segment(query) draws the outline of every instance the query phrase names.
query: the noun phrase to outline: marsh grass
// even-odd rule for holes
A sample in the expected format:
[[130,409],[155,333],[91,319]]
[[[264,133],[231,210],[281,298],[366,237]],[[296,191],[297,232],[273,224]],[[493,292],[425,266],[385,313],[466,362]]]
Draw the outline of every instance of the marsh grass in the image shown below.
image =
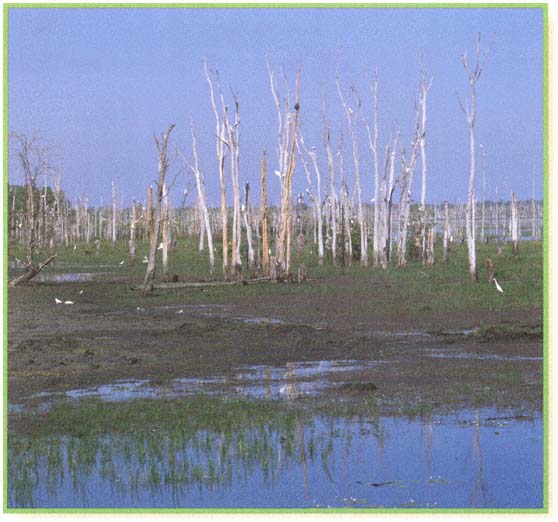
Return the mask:
[[[145,267],[140,261],[147,252],[147,245],[139,245],[136,266],[129,266],[127,247],[122,241],[114,249],[108,243],[103,245],[99,257],[94,254],[86,255],[81,244],[77,249],[61,247],[56,263],[47,269],[52,273],[97,272],[102,274],[96,283],[80,283],[80,287],[99,288],[99,295],[110,294],[112,306],[133,305],[139,306],[143,303],[168,303],[178,300],[196,303],[232,302],[247,298],[280,295],[290,295],[304,297],[342,295],[366,301],[375,300],[375,308],[388,313],[421,313],[451,311],[502,311],[522,309],[543,309],[543,250],[541,242],[527,241],[521,243],[519,256],[514,257],[511,252],[511,246],[507,246],[503,256],[497,256],[498,244],[478,244],[479,282],[475,284],[469,282],[466,246],[457,244],[453,246],[448,264],[437,261],[433,266],[425,266],[417,262],[411,262],[403,269],[390,267],[386,270],[359,267],[358,262],[349,267],[333,267],[330,262],[318,265],[316,256],[311,254],[312,246],[307,246],[304,254],[293,258],[293,273],[296,273],[299,263],[305,263],[310,280],[303,285],[267,283],[214,287],[161,290],[149,298],[144,298],[135,287],[143,278]],[[209,274],[207,260],[197,252],[196,245],[189,241],[179,241],[175,252],[171,253],[169,273],[178,275],[179,281],[222,281],[222,275],[218,269],[214,275]],[[495,276],[504,290],[502,294],[486,280],[483,260],[490,256],[494,262]],[[10,247],[9,259],[22,255],[17,247]],[[36,286],[52,288],[52,284],[43,283]],[[164,279],[159,270],[157,280]],[[33,292],[39,300],[41,292]],[[437,252],[437,260],[441,259],[441,252]]]

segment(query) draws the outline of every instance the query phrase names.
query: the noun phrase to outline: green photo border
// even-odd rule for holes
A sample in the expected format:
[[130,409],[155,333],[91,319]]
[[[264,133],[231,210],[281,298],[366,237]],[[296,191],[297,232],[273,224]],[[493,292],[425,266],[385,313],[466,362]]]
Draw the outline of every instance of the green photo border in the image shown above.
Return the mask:
[[[331,3],[214,3],[18,3],[8,3],[3,5],[3,80],[4,84],[3,97],[3,172],[4,193],[3,204],[3,235],[4,239],[3,266],[4,274],[3,313],[3,452],[4,456],[3,465],[3,513],[32,514],[131,514],[137,513],[158,514],[259,514],[297,514],[301,513],[316,514],[435,514],[549,514],[549,308],[549,199],[549,177],[548,122],[549,114],[548,51],[548,3]],[[8,404],[7,368],[8,362],[7,340],[8,332],[7,310],[8,306],[8,289],[7,285],[8,251],[6,241],[8,230],[8,194],[6,189],[8,180],[9,127],[8,123],[9,51],[9,14],[11,9],[34,9],[38,8],[51,9],[153,9],[157,8],[240,9],[312,8],[335,9],[349,8],[432,9],[541,9],[543,16],[543,135],[543,185],[544,317],[543,340],[544,351],[543,362],[543,443],[544,449],[543,508],[508,509],[504,508],[488,509],[412,509],[338,508],[326,509],[318,508],[278,509],[224,508],[214,509],[162,508],[119,508],[115,509],[83,508],[58,508],[54,509],[28,508],[8,508],[8,468],[7,464],[8,446],[7,438]]]

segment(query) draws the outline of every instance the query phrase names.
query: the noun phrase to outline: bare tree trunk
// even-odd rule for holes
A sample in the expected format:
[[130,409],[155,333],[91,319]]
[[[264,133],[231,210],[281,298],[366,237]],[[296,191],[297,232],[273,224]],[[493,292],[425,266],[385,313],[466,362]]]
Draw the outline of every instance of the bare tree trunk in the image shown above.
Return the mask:
[[[376,267],[382,264],[382,254],[383,246],[380,231],[379,214],[380,206],[378,205],[379,199],[379,175],[377,147],[378,137],[378,102],[377,89],[378,83],[376,70],[374,79],[371,85],[371,91],[373,99],[374,109],[373,117],[374,123],[373,133],[363,113],[362,118],[365,124],[367,130],[370,148],[372,153],[374,169],[374,185],[373,208],[373,265]],[[359,99],[359,106],[363,106]]]
[[407,262],[406,255],[407,229],[408,229],[411,194],[414,172],[417,158],[418,148],[420,146],[421,136],[419,129],[419,117],[420,109],[417,107],[415,115],[415,130],[414,139],[412,145],[411,159],[409,164],[406,163],[405,150],[403,147],[402,156],[402,168],[401,185],[400,208],[400,217],[398,241],[398,266],[401,267],[405,266]]
[[166,181],[163,185],[162,214],[161,223],[162,221],[162,271],[163,275],[168,275],[169,271],[169,257],[168,259],[170,238],[169,229],[169,212],[168,193]]
[[116,193],[115,184],[113,179],[112,181],[112,246],[115,247],[117,239],[117,212]]
[[153,229],[153,235],[151,239],[149,256],[147,269],[143,285],[143,292],[145,296],[153,292],[153,282],[156,270],[156,261],[157,243],[159,235],[161,216],[161,209],[166,173],[168,168],[167,149],[169,136],[175,125],[171,124],[166,132],[162,134],[161,143],[155,135],[155,142],[159,153],[158,170],[159,178],[157,192],[157,206]]
[[[205,76],[210,88],[210,99],[216,122],[216,149],[219,171],[219,176],[221,200],[221,216],[222,238],[223,262],[222,264],[224,277],[228,278],[228,227],[227,218],[226,195],[225,166],[225,154],[224,145],[226,144],[225,135],[225,106],[223,102],[223,119],[219,116],[215,100],[213,85],[208,73],[206,61],[204,59],[204,70]],[[217,69],[215,72],[220,92],[221,91]],[[223,101],[222,93],[221,94],[221,100]]]
[[426,265],[433,265],[435,261],[435,249],[434,251],[435,236],[433,227],[429,227],[427,237],[426,260]]
[[517,204],[515,194],[515,192],[512,192],[511,203],[511,226],[512,252],[515,257],[519,254],[518,229],[518,219]]
[[330,140],[331,136],[329,123],[327,117],[326,108],[325,89],[324,87],[323,94],[324,129],[324,136],[325,146],[328,164],[329,180],[331,218],[330,223],[332,240],[331,245],[333,263],[334,267],[337,263],[337,196],[335,188],[335,173],[333,156],[330,145]]
[[148,189],[148,212],[149,234],[149,240],[151,244],[155,233],[155,219],[153,203],[153,189],[151,185]]
[[480,52],[480,47],[481,35],[479,32],[477,43],[475,70],[471,70],[468,63],[466,51],[462,56],[462,62],[466,72],[469,81],[471,94],[471,103],[464,106],[458,98],[462,111],[464,112],[469,129],[470,153],[470,172],[466,216],[466,228],[469,268],[470,277],[473,282],[478,282],[478,276],[476,262],[475,225],[474,210],[475,188],[475,134],[474,130],[476,113],[476,84],[482,72],[482,66]]
[[41,270],[47,266],[56,258],[58,254],[54,254],[41,263],[37,266],[33,265],[29,268],[22,274],[14,279],[9,283],[9,287],[14,287],[28,282],[36,276]]
[[130,262],[131,266],[135,266],[136,254],[136,226],[138,221],[137,216],[136,202],[134,197],[132,201],[131,215],[130,232]]
[[388,167],[391,155],[390,152],[390,147],[389,143],[386,147],[384,167],[383,172],[380,193],[381,200],[378,215],[379,221],[377,229],[378,239],[378,253],[377,257],[378,261],[385,270],[388,266],[387,247],[386,243],[387,233],[387,208],[388,202],[387,175]]
[[423,68],[421,76],[420,87],[421,94],[420,98],[421,112],[421,139],[420,143],[422,176],[421,195],[421,200],[419,212],[419,216],[421,223],[421,257],[423,264],[427,261],[426,226],[427,226],[426,203],[426,182],[427,174],[426,151],[426,127],[427,121],[426,102],[427,96],[432,84],[432,78],[428,86],[426,86],[425,73]]
[[262,268],[264,276],[268,276],[270,271],[269,247],[268,232],[267,202],[266,165],[266,151],[264,150],[263,154],[261,172],[262,197],[261,210],[262,243]]
[[289,276],[291,248],[290,242],[291,238],[292,218],[292,180],[295,164],[295,153],[297,130],[297,124],[299,112],[299,91],[300,69],[298,69],[296,77],[294,116],[291,125],[291,142],[288,157],[288,164],[284,180],[284,187],[281,206],[282,214],[277,249],[277,262],[280,266],[282,272]]
[[[318,258],[318,262],[320,266],[323,265],[324,252],[323,237],[323,226],[321,206],[321,177],[319,169],[315,147],[312,147],[312,150],[308,150],[305,145],[302,134],[299,130],[299,138],[297,141],[297,145],[302,163],[305,171],[309,187],[308,189],[314,210],[316,220],[317,232]],[[308,165],[304,158],[300,149],[299,142],[307,155],[311,158],[316,178],[317,191],[314,190],[314,186]]]
[[[210,265],[210,273],[213,274],[215,266],[214,251],[211,226],[206,200],[205,185],[204,177],[199,168],[199,163],[197,149],[197,144],[193,124],[191,124],[192,148],[193,148],[194,164],[193,166],[188,164],[195,177],[198,195],[198,199],[200,211],[200,238],[203,237],[204,230],[207,237]],[[200,239],[200,240],[200,247],[202,244]]]
[[447,200],[445,201],[444,204],[445,222],[444,226],[443,241],[443,256],[442,261],[447,264],[449,260],[449,256],[450,226],[449,208]]
[[252,242],[252,227],[250,211],[249,196],[249,183],[245,183],[245,200],[243,212],[244,223],[246,231],[247,242],[248,250],[248,265],[250,270],[253,271],[254,267],[254,252]]
[[361,248],[360,263],[363,266],[368,266],[367,240],[366,227],[363,211],[362,200],[362,194],[360,182],[358,142],[355,129],[354,112],[347,104],[341,91],[338,73],[336,79],[338,93],[342,103],[347,119],[352,142],[353,158],[355,170],[355,187],[357,198],[357,213],[360,229],[360,244]]

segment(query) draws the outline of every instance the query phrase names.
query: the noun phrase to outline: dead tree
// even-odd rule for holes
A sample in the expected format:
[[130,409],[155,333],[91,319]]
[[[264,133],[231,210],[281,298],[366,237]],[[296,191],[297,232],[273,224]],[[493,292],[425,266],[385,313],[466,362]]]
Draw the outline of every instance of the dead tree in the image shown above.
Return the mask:
[[[301,131],[299,131],[299,137],[297,140],[297,146],[302,163],[305,171],[308,184],[307,192],[312,202],[316,219],[317,229],[318,259],[319,266],[323,265],[324,252],[323,233],[323,226],[321,206],[321,176],[317,160],[317,156],[315,146],[310,151],[306,146]],[[316,189],[314,189],[314,185],[308,164],[305,159],[302,153],[301,147],[311,159],[313,166],[316,179]]]
[[239,108],[238,99],[233,92],[235,110],[234,117],[234,123],[231,123],[229,118],[228,109],[222,100],[224,108],[224,125],[227,131],[226,146],[228,147],[230,156],[230,169],[231,183],[233,191],[233,217],[232,238],[231,242],[232,250],[232,273],[236,275],[241,275],[242,271],[241,248],[241,221],[240,198],[239,175],[240,143],[240,127]]
[[262,269],[264,276],[268,276],[270,269],[270,262],[269,255],[270,257],[268,234],[267,198],[266,162],[266,151],[264,150],[262,159],[261,176],[262,193],[261,214],[262,240]]
[[168,189],[166,179],[163,185],[163,194],[161,214],[161,225],[162,247],[162,271],[163,275],[167,276],[169,272],[169,256],[170,236],[169,213]]
[[515,192],[512,192],[511,200],[510,219],[510,228],[512,244],[512,252],[515,257],[519,254],[518,229],[518,219],[517,204],[515,194]]
[[254,251],[252,241],[252,225],[251,210],[249,200],[249,183],[245,183],[245,202],[242,208],[244,224],[246,232],[247,243],[248,249],[248,265],[251,272],[254,268]]
[[377,260],[384,269],[386,269],[388,265],[387,248],[387,239],[388,235],[387,231],[388,223],[387,211],[388,205],[388,199],[387,174],[391,156],[390,151],[390,145],[388,144],[386,148],[384,165],[381,184],[380,193],[381,200],[378,214],[379,222],[377,227],[378,245]]
[[421,237],[421,256],[423,264],[427,262],[427,238],[426,229],[427,225],[426,204],[426,184],[427,174],[426,151],[426,135],[427,119],[426,102],[428,93],[432,85],[432,78],[427,87],[426,83],[424,68],[421,73],[420,88],[421,132],[420,148],[421,154],[421,167],[422,171],[421,186],[421,199],[419,212]]
[[323,93],[324,130],[324,144],[326,151],[328,165],[329,181],[329,198],[331,218],[330,217],[331,239],[331,247],[333,263],[334,267],[337,263],[337,210],[338,204],[337,199],[337,195],[335,187],[335,172],[333,156],[330,145],[331,134],[329,122],[327,117],[326,106],[325,87]]
[[420,145],[421,137],[419,126],[419,119],[420,109],[416,106],[415,113],[415,130],[410,161],[407,163],[404,147],[402,151],[402,165],[401,186],[400,203],[399,207],[400,213],[398,243],[398,266],[401,267],[405,266],[407,261],[406,256],[407,228],[408,230],[410,208],[413,179],[417,158],[418,149]]
[[[26,207],[25,211],[26,235],[26,267],[24,273],[10,281],[9,286],[14,287],[18,285],[27,283],[56,258],[57,254],[52,255],[47,259],[38,265],[35,265],[34,258],[36,243],[36,214],[35,203],[36,181],[41,169],[46,168],[46,148],[38,146],[36,138],[29,139],[24,135],[13,133],[9,136],[16,142],[16,154],[23,172],[26,188]],[[33,166],[31,156],[35,151],[37,155],[37,162]]]
[[383,222],[385,225],[384,238],[385,236],[385,256],[386,266],[391,261],[392,241],[391,233],[392,229],[393,199],[396,184],[395,175],[395,169],[397,149],[399,141],[399,131],[395,136],[391,152],[389,181],[387,189],[387,195],[384,209],[385,215]]
[[[362,118],[367,130],[369,145],[373,158],[374,174],[373,219],[373,265],[376,267],[383,263],[383,250],[382,239],[380,229],[380,220],[379,216],[380,206],[378,205],[379,199],[379,178],[378,155],[377,145],[378,141],[378,102],[377,89],[378,83],[376,70],[374,79],[371,83],[371,92],[373,99],[374,110],[373,115],[374,126],[372,131],[368,122],[364,116],[364,112],[362,110]],[[359,99],[359,106],[363,106],[362,105]]]
[[216,151],[218,163],[221,200],[221,219],[223,260],[222,264],[224,277],[227,278],[228,274],[228,228],[227,217],[226,194],[225,167],[225,151],[226,139],[225,116],[225,107],[219,80],[218,71],[214,70],[221,98],[223,115],[219,116],[215,99],[214,87],[209,75],[206,62],[204,59],[204,74],[209,86],[211,103],[216,122],[215,132],[216,144]]
[[131,210],[130,233],[130,244],[129,242],[130,250],[130,265],[133,266],[135,265],[136,255],[136,227],[138,222],[137,215],[136,201],[133,197]]
[[215,261],[211,225],[206,201],[205,182],[203,175],[200,170],[197,149],[197,145],[193,123],[191,123],[191,129],[192,145],[194,161],[193,165],[186,160],[185,156],[181,154],[183,159],[193,173],[196,180],[196,184],[198,195],[198,200],[200,212],[200,234],[203,238],[203,233],[205,232],[207,238],[210,263],[210,271],[213,275]]
[[168,139],[175,125],[171,124],[167,130],[161,135],[161,142],[154,134],[155,143],[159,152],[158,169],[157,198],[156,202],[157,206],[155,210],[155,217],[153,225],[153,234],[151,239],[148,263],[143,285],[143,295],[150,295],[153,291],[153,285],[156,269],[156,264],[157,244],[159,236],[160,224],[162,216],[162,205],[166,175],[168,168],[168,159],[167,155]]
[[458,97],[458,101],[465,116],[469,131],[470,157],[470,166],[469,185],[467,198],[466,221],[466,231],[468,255],[470,277],[473,282],[477,282],[478,278],[476,262],[475,221],[474,211],[475,189],[475,130],[476,108],[476,84],[482,72],[483,64],[485,57],[481,57],[481,35],[479,32],[477,42],[475,65],[473,69],[469,65],[466,51],[462,54],[461,60],[466,72],[470,87],[470,105],[466,99],[464,105]]
[[112,179],[112,246],[115,247],[117,239],[117,209],[116,194],[115,183]]
[[443,252],[442,261],[447,264],[449,260],[449,254],[450,248],[449,244],[450,240],[450,219],[448,202],[444,200],[444,213],[445,217],[443,237]]
[[268,65],[271,89],[278,113],[278,144],[279,169],[276,173],[280,180],[281,194],[280,192],[279,225],[276,242],[276,261],[279,269],[276,274],[278,279],[288,276],[290,271],[292,223],[292,181],[295,164],[295,155],[298,115],[300,110],[299,97],[300,68],[296,71],[294,115],[290,110],[288,90],[285,102],[284,116],[280,102],[274,72]]
[[360,181],[359,166],[359,156],[358,143],[356,131],[356,124],[354,120],[354,110],[348,106],[341,90],[338,72],[336,78],[337,90],[347,118],[349,131],[351,136],[355,174],[355,188],[357,199],[357,213],[360,230],[360,244],[361,248],[360,259],[361,266],[368,266],[367,243],[367,236],[366,225],[364,217],[362,201],[362,193]]

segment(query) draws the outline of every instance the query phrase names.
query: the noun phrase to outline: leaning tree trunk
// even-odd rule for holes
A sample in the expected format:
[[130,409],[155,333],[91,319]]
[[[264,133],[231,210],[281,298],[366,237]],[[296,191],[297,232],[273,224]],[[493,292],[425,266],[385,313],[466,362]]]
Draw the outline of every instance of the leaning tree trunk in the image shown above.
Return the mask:
[[159,234],[161,218],[161,209],[163,197],[163,192],[165,184],[166,173],[168,169],[168,161],[167,156],[168,138],[175,125],[171,124],[166,132],[162,134],[161,143],[155,135],[155,142],[159,153],[158,170],[159,180],[157,190],[157,207],[155,211],[155,217],[153,227],[153,235],[151,239],[150,250],[147,269],[143,285],[143,294],[146,295],[153,293],[153,282],[156,270],[156,261],[157,245]]

